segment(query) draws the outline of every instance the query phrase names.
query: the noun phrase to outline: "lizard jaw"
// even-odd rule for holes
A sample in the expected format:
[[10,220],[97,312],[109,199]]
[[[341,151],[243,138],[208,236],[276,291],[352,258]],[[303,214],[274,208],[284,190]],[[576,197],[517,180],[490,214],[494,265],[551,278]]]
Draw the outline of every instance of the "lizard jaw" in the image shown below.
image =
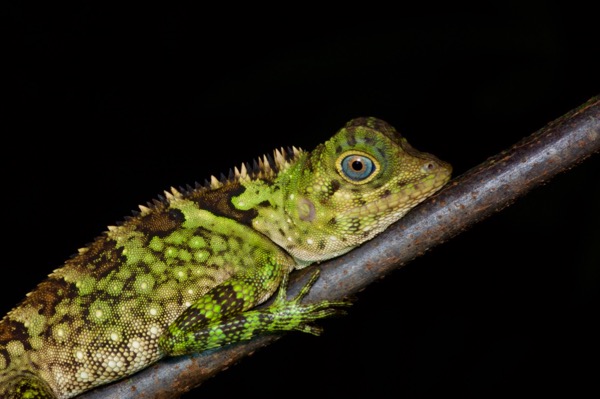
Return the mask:
[[[426,179],[414,184],[407,184],[398,192],[390,194],[380,199],[352,209],[342,213],[341,218],[362,218],[388,214],[392,217],[396,219],[400,218],[416,205],[426,199],[432,194],[442,188],[445,183],[449,180],[450,174],[439,174],[437,175],[432,175]],[[388,219],[385,215],[383,219]]]

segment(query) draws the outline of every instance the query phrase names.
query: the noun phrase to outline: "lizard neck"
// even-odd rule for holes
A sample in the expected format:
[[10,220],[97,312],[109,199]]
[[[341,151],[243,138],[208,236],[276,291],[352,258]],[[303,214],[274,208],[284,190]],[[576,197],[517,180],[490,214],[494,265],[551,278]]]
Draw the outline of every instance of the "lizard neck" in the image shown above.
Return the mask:
[[330,242],[345,240],[335,232],[327,222],[330,218],[326,207],[320,206],[313,201],[303,187],[302,181],[308,174],[312,176],[315,172],[312,166],[314,162],[318,161],[321,148],[317,147],[310,155],[304,154],[298,158],[296,162],[284,170],[280,171],[275,179],[268,183],[262,180],[254,180],[243,184],[246,188],[242,194],[232,198],[232,203],[235,208],[245,211],[254,211],[251,223],[252,227],[268,237],[292,256],[296,262],[296,268],[300,269],[313,263],[338,256],[351,250],[355,246],[347,246],[331,252]]

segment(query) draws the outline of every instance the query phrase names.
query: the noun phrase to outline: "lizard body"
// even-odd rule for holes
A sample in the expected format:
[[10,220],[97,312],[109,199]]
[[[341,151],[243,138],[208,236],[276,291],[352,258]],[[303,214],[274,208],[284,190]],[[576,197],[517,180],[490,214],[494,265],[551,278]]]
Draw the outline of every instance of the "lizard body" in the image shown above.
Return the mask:
[[[165,198],[140,208],[140,212],[107,231],[56,270],[0,321],[0,398],[70,398],[97,386],[117,380],[142,369],[164,357],[197,352],[248,339],[262,333],[297,330],[317,334],[321,331],[310,322],[334,314],[345,302],[299,303],[315,278],[292,300],[285,300],[287,277],[292,270],[345,253],[373,237],[444,185],[450,177],[451,167],[431,155],[415,151],[389,124],[374,118],[359,118],[351,121],[328,141],[307,152],[294,148],[275,152],[273,157],[263,157],[252,168],[245,164],[231,172],[228,179],[212,178],[207,185],[167,192]],[[279,290],[275,302],[264,309],[253,309]]]

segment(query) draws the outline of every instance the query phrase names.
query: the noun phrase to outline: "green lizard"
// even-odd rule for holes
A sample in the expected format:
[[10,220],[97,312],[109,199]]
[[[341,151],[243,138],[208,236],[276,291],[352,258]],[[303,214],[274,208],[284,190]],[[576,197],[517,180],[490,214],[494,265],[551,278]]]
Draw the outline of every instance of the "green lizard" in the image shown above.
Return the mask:
[[[346,302],[300,303],[317,276],[292,300],[285,299],[287,276],[293,270],[343,254],[373,237],[444,185],[450,179],[451,167],[433,156],[416,151],[389,124],[374,118],[359,118],[351,121],[328,141],[307,152],[294,148],[274,151],[274,157],[263,157],[252,168],[245,164],[233,170],[228,178],[219,180],[213,177],[206,185],[166,192],[166,197],[147,206],[118,226],[113,226],[49,276],[0,321],[0,398],[70,398],[99,385],[112,382],[142,369],[164,357],[198,352],[249,339],[263,333],[297,330],[317,334],[321,331],[311,322],[336,313]],[[276,300],[267,308],[253,309],[277,292]]]

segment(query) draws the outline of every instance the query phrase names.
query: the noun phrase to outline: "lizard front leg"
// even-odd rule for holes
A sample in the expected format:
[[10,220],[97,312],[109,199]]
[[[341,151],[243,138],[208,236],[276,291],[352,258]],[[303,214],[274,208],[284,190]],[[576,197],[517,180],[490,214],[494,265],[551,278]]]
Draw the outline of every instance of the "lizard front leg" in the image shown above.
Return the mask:
[[339,307],[349,306],[350,302],[340,301],[324,301],[314,304],[300,304],[302,298],[307,294],[319,275],[318,271],[311,276],[310,281],[303,287],[295,298],[287,301],[286,296],[288,273],[284,273],[275,301],[267,308],[250,310],[255,304],[252,299],[253,282],[242,279],[228,281],[214,288],[198,300],[172,323],[159,341],[159,346],[165,355],[177,355],[199,352],[237,342],[247,340],[264,333],[298,330],[316,335],[320,334],[321,329],[308,323],[322,318],[341,313]]

